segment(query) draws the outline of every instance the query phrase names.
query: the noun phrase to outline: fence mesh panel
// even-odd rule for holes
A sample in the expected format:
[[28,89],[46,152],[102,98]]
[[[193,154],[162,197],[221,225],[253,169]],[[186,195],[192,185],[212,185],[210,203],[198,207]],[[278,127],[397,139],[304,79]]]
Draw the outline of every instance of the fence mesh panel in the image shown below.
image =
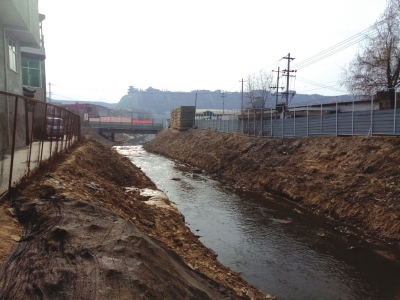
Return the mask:
[[80,117],[77,115],[61,107],[18,95],[0,91],[0,195],[4,194],[18,182],[23,176],[27,175],[38,167],[42,161],[46,160],[55,155],[64,151],[80,139]]

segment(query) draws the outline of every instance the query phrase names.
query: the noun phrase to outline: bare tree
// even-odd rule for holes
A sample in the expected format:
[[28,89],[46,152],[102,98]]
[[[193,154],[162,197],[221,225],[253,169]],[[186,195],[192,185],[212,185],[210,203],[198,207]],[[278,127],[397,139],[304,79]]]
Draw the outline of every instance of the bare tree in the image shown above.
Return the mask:
[[273,77],[272,74],[269,74],[264,71],[260,71],[259,73],[250,75],[247,77],[246,86],[246,90],[245,95],[248,100],[247,106],[253,108],[265,108],[268,101],[272,99],[270,87],[272,84]]
[[394,90],[399,84],[400,58],[400,43],[399,0],[389,0],[386,9],[372,28],[373,30],[366,36],[366,40],[360,48],[359,52],[346,70],[342,74],[341,85],[347,87],[354,95],[367,94],[372,94],[380,90],[389,90],[390,99],[392,108],[394,105]]
[[340,84],[345,87],[355,95],[370,95],[382,90],[389,90],[389,95],[392,109],[394,107],[395,89],[400,83],[399,79],[400,67],[400,9],[399,0],[388,0],[387,6],[384,12],[366,36],[365,41],[360,47],[359,52],[351,62],[347,68],[341,74]]

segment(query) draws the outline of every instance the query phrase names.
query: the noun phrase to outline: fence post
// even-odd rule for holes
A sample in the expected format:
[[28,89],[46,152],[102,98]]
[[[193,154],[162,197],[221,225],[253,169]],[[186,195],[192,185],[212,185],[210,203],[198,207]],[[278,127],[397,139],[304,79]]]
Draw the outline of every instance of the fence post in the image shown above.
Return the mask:
[[[35,110],[36,106],[36,102],[33,102],[33,106],[32,119],[31,124],[30,141],[29,153],[28,164],[28,170],[27,175],[29,175],[30,170],[30,166],[32,153],[33,135],[34,128]],[[26,113],[28,114],[28,110]]]
[[271,117],[270,119],[271,125],[271,138],[273,135],[273,129],[272,116],[273,118],[272,112],[272,108],[270,109],[271,113]]
[[336,137],[338,134],[338,108],[337,97],[336,100]]
[[254,107],[253,112],[254,112],[253,115],[254,119],[253,117],[254,120],[253,133],[254,136],[256,136],[256,110]]
[[321,121],[320,133],[322,136],[323,132],[323,122],[322,107],[322,102],[321,104],[321,109],[320,113]]
[[239,131],[239,115],[237,110],[236,113],[236,121],[237,119],[236,125],[237,123],[236,128],[236,132],[238,135]]
[[296,113],[295,106],[293,107],[294,111],[293,113],[294,115],[294,136],[296,136]]
[[55,112],[55,108],[52,104],[50,107],[51,107],[51,113],[52,123],[51,127],[52,125],[52,130],[49,132],[51,133],[50,140],[50,151],[49,156],[51,159],[53,147],[53,139],[54,123]]
[[248,115],[247,130],[248,130],[247,134],[250,135],[250,128],[249,119],[250,121],[249,112],[249,108],[248,111]]
[[16,101],[15,105],[14,118],[14,122],[13,135],[12,141],[11,160],[10,165],[9,182],[9,190],[11,189],[12,181],[13,166],[14,160],[15,145],[16,133],[17,120],[18,106],[18,97],[15,97],[15,101]]
[[373,94],[371,97],[371,123],[370,127],[371,125],[370,130],[371,136],[372,138],[373,132]]
[[355,107],[354,103],[354,99],[353,97],[352,110],[352,135],[354,135],[354,109]]
[[[61,124],[60,120],[57,125],[57,130],[56,134],[57,132],[56,139],[56,153],[58,153],[59,151],[59,141],[58,141],[60,130]],[[62,119],[62,110],[63,109],[59,108],[59,113],[58,118]],[[63,141],[63,140],[61,140],[61,148],[60,153],[61,151],[62,153]]]
[[42,144],[41,150],[40,159],[39,163],[41,163],[43,159],[43,155],[44,141],[47,136],[47,117],[48,105],[46,102],[45,107],[44,124],[42,130],[42,135],[41,146]]
[[307,138],[309,134],[309,116],[308,103],[307,105]]
[[242,108],[241,113],[241,131],[243,135],[244,133],[244,111]]
[[396,118],[397,102],[397,88],[395,88],[395,93],[394,108],[394,119],[393,134],[396,134]]

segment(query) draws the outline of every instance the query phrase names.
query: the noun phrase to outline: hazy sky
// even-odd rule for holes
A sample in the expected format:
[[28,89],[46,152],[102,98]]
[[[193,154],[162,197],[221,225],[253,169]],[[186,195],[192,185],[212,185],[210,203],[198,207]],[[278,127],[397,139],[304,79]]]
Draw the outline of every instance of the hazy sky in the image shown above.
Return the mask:
[[[127,91],[129,84],[143,90],[149,87],[172,91],[211,90],[240,91],[242,78],[262,70],[268,71],[287,68],[287,60],[281,58],[291,53],[293,66],[349,38],[371,26],[385,8],[386,0],[258,0],[236,1],[210,0],[195,1],[157,0],[152,1],[122,0],[107,1],[101,0],[39,0],[39,11],[47,16],[42,25],[45,39],[47,82],[52,82],[53,99],[92,100],[110,102],[117,102]],[[291,82],[291,88],[302,94],[340,95],[344,92],[326,89],[304,82],[304,80],[338,88],[337,81],[342,68],[354,57],[357,49],[355,45],[298,71],[296,80]]]

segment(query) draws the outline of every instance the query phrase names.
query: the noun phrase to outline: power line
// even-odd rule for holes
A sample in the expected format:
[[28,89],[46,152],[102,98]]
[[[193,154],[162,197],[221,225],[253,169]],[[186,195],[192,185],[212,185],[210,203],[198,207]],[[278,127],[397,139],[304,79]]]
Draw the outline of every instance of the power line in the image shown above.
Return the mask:
[[317,86],[321,87],[322,88],[330,89],[338,92],[345,93],[347,94],[348,92],[344,90],[337,88],[336,88],[332,86],[328,86],[318,83],[305,79],[297,77],[297,81],[298,80],[302,82]]
[[373,34],[375,34],[377,30],[376,26],[391,19],[396,17],[392,15],[378,22],[366,29],[339,43],[315,55],[314,55],[307,59],[295,65],[294,64],[294,68],[300,69],[304,68],[321,60],[339,52],[369,37]]
[[366,33],[371,33],[377,29],[367,29],[362,32],[359,33],[348,39],[317,54],[301,62],[294,66],[298,69],[300,69],[310,65],[316,62],[334,54],[359,42],[366,38],[368,36],[370,36]]
[[322,87],[321,87],[309,89],[297,91],[298,94],[310,91],[323,89],[334,88],[338,86],[336,85],[332,85],[334,86]]

